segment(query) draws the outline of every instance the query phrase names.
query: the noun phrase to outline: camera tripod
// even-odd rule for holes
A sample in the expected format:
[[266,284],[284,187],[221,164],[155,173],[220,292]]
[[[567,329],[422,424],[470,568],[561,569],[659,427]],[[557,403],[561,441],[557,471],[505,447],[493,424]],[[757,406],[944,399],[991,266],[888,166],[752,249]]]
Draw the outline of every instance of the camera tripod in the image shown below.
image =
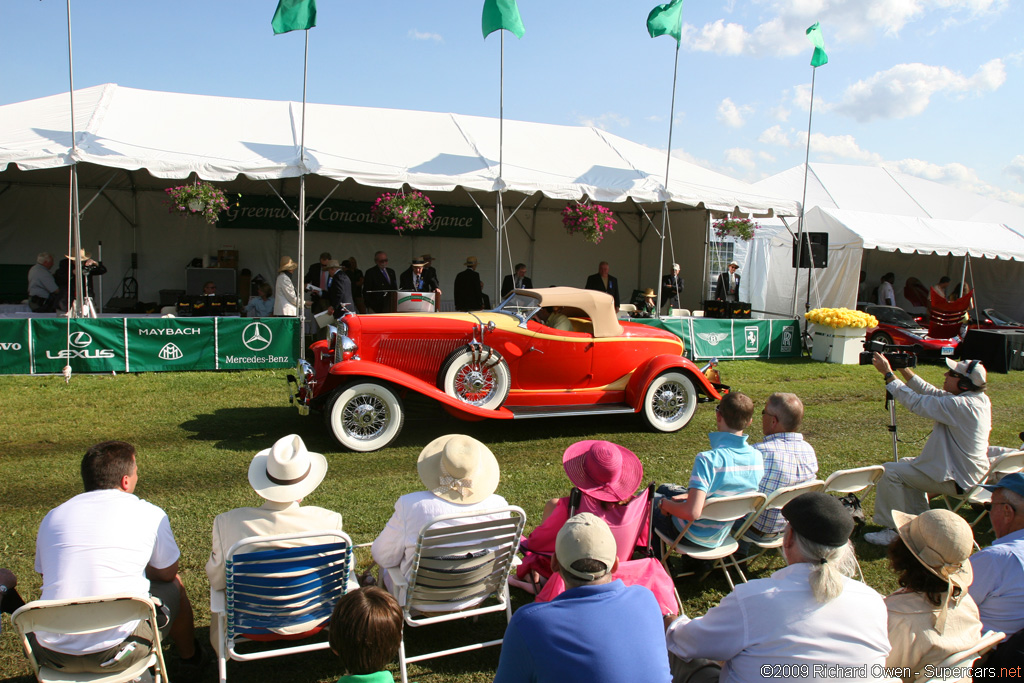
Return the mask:
[[896,402],[892,394],[886,389],[885,405],[890,417],[890,422],[888,429],[891,435],[893,456],[893,462],[899,462],[898,449],[898,437],[896,419]]

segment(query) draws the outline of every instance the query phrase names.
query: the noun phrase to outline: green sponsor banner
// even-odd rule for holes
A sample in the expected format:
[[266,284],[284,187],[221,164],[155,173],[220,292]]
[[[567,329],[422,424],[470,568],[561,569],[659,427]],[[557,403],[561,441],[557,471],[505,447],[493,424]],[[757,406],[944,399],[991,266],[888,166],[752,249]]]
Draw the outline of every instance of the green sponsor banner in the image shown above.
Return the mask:
[[769,350],[769,357],[792,357],[799,356],[801,352],[800,333],[800,323],[794,320],[771,320],[771,338]]
[[691,318],[683,326],[688,355],[695,359],[725,358],[732,359],[790,357],[799,355],[800,349],[798,324],[791,320],[721,319]]
[[[361,234],[395,235],[395,229],[388,224],[375,222],[371,214],[372,203],[343,200],[328,200],[321,206],[319,200],[310,200],[307,209],[308,220],[307,231],[314,231]],[[243,195],[231,207],[220,214],[217,224],[218,228],[268,229],[277,230],[297,230],[297,221],[292,212],[298,213],[297,199],[288,199],[288,207],[284,206],[277,196]],[[435,205],[431,223],[415,234],[436,237],[482,238],[483,217],[477,208]]]
[[215,369],[215,319],[207,317],[191,318],[126,318],[127,332],[127,365],[130,372],[209,370]]
[[29,319],[11,319],[9,320],[0,320],[0,374],[29,374],[31,366],[29,335]]
[[298,357],[299,335],[299,322],[297,318],[217,318],[217,354],[216,361],[218,369],[244,369],[278,367],[291,367]]
[[126,371],[125,346],[125,318],[88,319],[39,318],[31,320],[32,349],[32,373],[61,373],[66,365],[70,365],[73,372],[100,373]]

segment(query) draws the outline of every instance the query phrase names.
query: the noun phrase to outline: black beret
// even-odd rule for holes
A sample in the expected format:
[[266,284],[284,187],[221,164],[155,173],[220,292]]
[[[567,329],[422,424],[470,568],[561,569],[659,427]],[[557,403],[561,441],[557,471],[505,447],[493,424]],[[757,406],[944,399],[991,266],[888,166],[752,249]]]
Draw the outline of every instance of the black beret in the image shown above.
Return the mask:
[[782,514],[794,531],[810,541],[832,547],[842,546],[848,541],[854,528],[854,523],[850,514],[837,498],[822,492],[807,492],[793,499],[782,508]]

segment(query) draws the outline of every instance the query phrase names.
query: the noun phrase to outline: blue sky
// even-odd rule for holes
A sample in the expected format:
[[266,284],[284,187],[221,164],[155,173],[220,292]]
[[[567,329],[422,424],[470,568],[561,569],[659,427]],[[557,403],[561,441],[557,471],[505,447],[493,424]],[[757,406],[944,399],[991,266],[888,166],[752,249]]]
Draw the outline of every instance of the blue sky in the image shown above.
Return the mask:
[[[815,21],[820,21],[831,63],[817,70],[811,161],[880,165],[1024,205],[1024,87],[1024,2],[1014,0],[685,0],[672,153],[750,182],[803,163],[812,51],[803,31]],[[277,0],[71,0],[76,88],[111,82],[134,88],[264,99],[301,99],[302,33],[274,36],[269,25]],[[670,37],[648,38],[644,22],[654,0],[518,0],[527,34],[520,40],[505,34],[505,117],[568,125],[593,125],[663,151],[667,143],[674,45]],[[483,40],[480,29],[482,0],[359,2],[318,0],[318,26],[310,32],[309,102],[453,112],[486,116],[498,116],[499,34]],[[67,91],[68,86],[65,0],[3,0],[0,4],[0,105]]]

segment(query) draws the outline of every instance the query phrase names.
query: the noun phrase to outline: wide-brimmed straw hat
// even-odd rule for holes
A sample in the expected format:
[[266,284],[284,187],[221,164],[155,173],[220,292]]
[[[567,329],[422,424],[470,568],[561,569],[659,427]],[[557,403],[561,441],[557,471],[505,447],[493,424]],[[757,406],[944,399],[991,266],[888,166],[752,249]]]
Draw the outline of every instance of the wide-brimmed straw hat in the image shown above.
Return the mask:
[[563,467],[572,484],[581,491],[595,499],[607,502],[621,502],[627,500],[633,495],[643,478],[643,466],[638,457],[630,450],[611,442],[594,440],[584,440],[576,443],[567,448],[563,455]]
[[78,257],[71,255],[65,255],[65,258],[75,261],[80,260],[87,260],[91,258],[91,254],[83,249],[81,249]]
[[426,266],[428,261],[421,257],[414,257],[411,262],[411,266]]
[[[963,518],[949,510],[931,509],[919,515],[912,515],[896,510],[891,511],[900,537],[910,552],[927,570],[947,583],[948,596],[935,628],[941,633],[945,625],[947,605],[951,598],[955,605],[966,592],[973,579],[973,573],[969,557],[973,549],[973,532],[970,526]],[[954,595],[953,586],[960,588],[959,595]]]
[[323,267],[324,269],[329,270],[333,268],[342,268],[341,264],[336,260],[332,260],[327,260],[327,262]]
[[421,451],[417,463],[418,473],[425,487],[437,496],[456,504],[470,504],[482,501],[495,492],[500,478],[500,470],[495,456],[484,444],[467,435],[453,434],[436,438]]
[[327,470],[327,462],[325,456],[307,450],[301,438],[293,434],[282,438],[275,442],[271,448],[259,452],[251,462],[248,476],[250,484],[258,495],[273,502],[287,503],[300,500],[316,489],[324,478]]
[[280,260],[280,264],[278,270],[280,272],[297,269],[297,263],[289,256],[282,256]]
[[656,294],[654,290],[651,288],[647,288],[643,294],[644,298],[656,298]]
[[473,256],[468,256],[464,264],[466,267],[475,266],[478,264],[478,259]]

